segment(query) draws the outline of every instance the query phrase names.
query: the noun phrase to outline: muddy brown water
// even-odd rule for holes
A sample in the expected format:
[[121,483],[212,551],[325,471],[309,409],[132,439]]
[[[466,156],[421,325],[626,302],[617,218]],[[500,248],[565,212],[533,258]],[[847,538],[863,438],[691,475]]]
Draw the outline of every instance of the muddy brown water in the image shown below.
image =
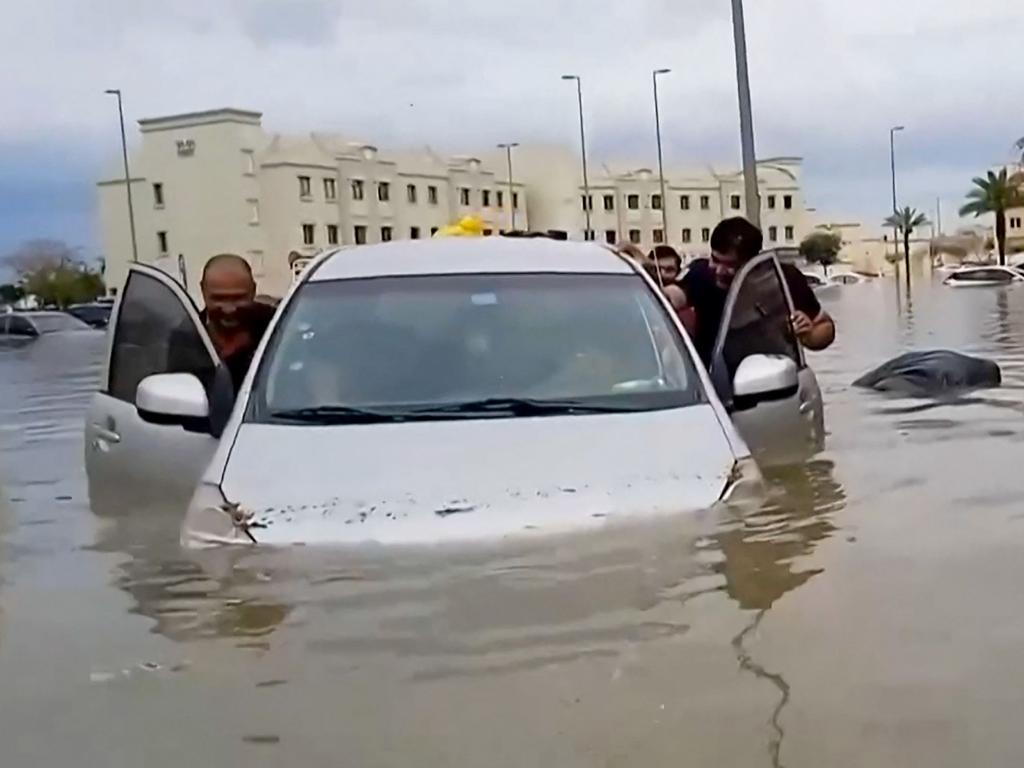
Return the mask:
[[[841,327],[837,345],[813,358],[827,401],[828,448],[812,462],[773,473],[773,492],[766,504],[743,513],[715,511],[617,532],[482,549],[343,553],[307,549],[188,558],[179,548],[174,510],[89,510],[82,461],[81,417],[101,365],[102,339],[0,350],[0,765],[5,766],[477,766],[947,766],[1019,764],[1022,754],[1024,540],[1024,428],[1024,288],[951,290],[922,282],[910,303],[889,281],[843,288],[826,302]],[[852,378],[900,350],[936,346],[995,357],[1004,368],[1005,387],[942,403],[889,398],[850,389]]]

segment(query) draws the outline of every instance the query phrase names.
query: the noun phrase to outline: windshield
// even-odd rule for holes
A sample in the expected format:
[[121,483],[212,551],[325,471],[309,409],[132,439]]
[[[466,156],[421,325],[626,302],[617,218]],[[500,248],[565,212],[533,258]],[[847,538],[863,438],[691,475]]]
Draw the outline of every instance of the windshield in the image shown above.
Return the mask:
[[1001,281],[1010,282],[1012,279],[1012,274],[1003,270],[993,269],[976,269],[969,271],[961,272],[952,274],[949,279],[953,281],[973,282],[974,281]]
[[331,422],[395,417],[454,418],[461,414],[496,416],[647,410],[680,407],[703,401],[703,389],[684,345],[659,302],[636,276],[512,274],[401,277],[307,283],[293,300],[264,357],[250,404],[249,420]]
[[35,314],[31,315],[31,320],[40,334],[88,329],[88,326],[78,319],[68,314],[53,312],[55,313]]

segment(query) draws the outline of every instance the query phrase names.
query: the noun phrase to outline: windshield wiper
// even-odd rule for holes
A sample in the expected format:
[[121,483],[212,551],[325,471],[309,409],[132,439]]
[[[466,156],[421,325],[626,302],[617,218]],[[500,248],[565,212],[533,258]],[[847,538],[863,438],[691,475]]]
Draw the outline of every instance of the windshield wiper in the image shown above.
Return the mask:
[[391,422],[404,420],[404,413],[399,411],[393,412],[355,407],[336,405],[321,405],[291,409],[274,410],[270,414],[272,418],[314,424],[342,424]]
[[409,411],[410,415],[424,417],[450,415],[459,415],[468,417],[513,415],[522,417],[550,415],[572,415],[628,412],[635,409],[616,405],[583,402],[576,400],[541,400],[526,398],[488,398],[442,405],[429,406]]

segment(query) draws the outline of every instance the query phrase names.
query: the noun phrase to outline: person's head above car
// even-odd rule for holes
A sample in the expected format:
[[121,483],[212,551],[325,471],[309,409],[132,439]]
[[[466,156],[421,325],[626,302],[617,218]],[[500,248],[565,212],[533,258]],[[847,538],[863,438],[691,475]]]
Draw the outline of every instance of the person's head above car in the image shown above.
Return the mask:
[[682,261],[677,251],[669,245],[662,244],[654,247],[650,253],[649,258],[656,271],[654,276],[661,286],[666,286],[672,284],[678,279],[681,272]]
[[728,288],[739,269],[761,252],[763,244],[763,236],[759,228],[743,217],[733,217],[722,221],[716,226],[711,235],[711,263],[717,284],[722,288]]
[[221,253],[210,258],[204,267],[200,285],[205,307],[206,320],[208,327],[216,333],[230,335],[238,331],[244,324],[245,314],[255,301],[256,287],[251,268],[246,260],[238,255],[230,253]]

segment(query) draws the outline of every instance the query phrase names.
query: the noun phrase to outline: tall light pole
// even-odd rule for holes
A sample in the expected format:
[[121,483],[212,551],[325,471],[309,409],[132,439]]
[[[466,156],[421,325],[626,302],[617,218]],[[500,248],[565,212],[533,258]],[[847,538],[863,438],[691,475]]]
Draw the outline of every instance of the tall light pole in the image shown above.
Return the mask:
[[745,29],[742,0],[732,0],[732,13],[737,79],[740,121],[742,157],[747,218],[756,226],[760,227],[760,204],[756,168],[756,160],[752,112],[745,35]]
[[104,92],[109,95],[115,95],[117,99],[125,180],[132,249],[132,260],[138,262],[138,254],[136,233],[129,167],[122,99],[122,92],[118,89],[108,89]]
[[584,194],[584,207],[586,226],[584,240],[589,239],[591,232],[591,204],[587,164],[582,90],[581,79],[578,75],[563,75],[561,79],[576,82],[578,101],[581,144],[582,166]]
[[520,146],[516,141],[509,143],[501,143],[496,146],[506,150],[507,161],[508,179],[509,208],[510,212],[510,231],[515,231],[515,219],[516,211],[514,203],[513,170],[512,172],[512,148]]
[[665,192],[665,185],[661,131],[658,80],[659,75],[667,74],[672,70],[665,68],[652,71],[653,94],[655,114],[657,149],[661,200],[662,228],[664,242],[668,242],[668,233],[667,210],[668,203]]
[[[894,218],[898,213],[897,192],[895,158],[894,139],[896,133],[905,130],[904,126],[898,125],[890,128],[890,154],[892,197],[892,211]],[[899,252],[898,243],[899,238],[898,233],[898,228],[895,224],[895,217],[893,230],[894,238],[894,251],[897,257]],[[910,278],[909,273],[909,256],[906,265],[908,283]]]

